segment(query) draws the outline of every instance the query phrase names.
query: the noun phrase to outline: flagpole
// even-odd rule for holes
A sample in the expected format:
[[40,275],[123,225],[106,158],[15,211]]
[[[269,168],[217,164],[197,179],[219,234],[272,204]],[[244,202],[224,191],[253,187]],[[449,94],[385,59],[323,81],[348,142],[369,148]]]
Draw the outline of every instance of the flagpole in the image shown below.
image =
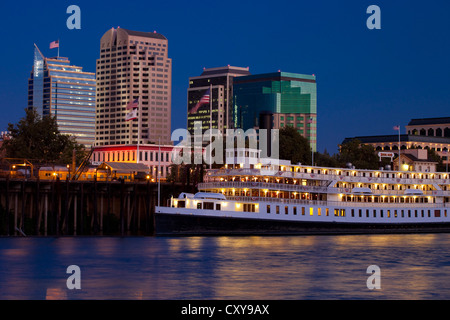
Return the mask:
[[139,111],[138,120],[138,129],[137,146],[137,154],[136,159],[137,157],[137,163],[139,163],[139,142],[140,138],[141,122],[141,116],[140,103],[140,99],[138,102],[138,113]]
[[60,44],[59,46],[60,42],[58,38],[58,45],[57,58],[59,58],[59,50]]
[[398,152],[399,158],[399,171],[401,171],[401,163],[400,158],[401,148],[400,133],[400,124],[398,127],[399,146],[399,154]]
[[159,149],[158,147],[159,152],[158,159],[158,208],[160,205],[160,175],[161,165],[160,167],[161,161],[161,151],[160,136],[158,140],[159,141],[158,143]]
[[211,159],[212,157],[212,150],[211,145],[212,141],[212,99],[212,84],[210,84],[210,146],[210,155],[209,153],[210,160],[209,158],[210,166],[210,170],[212,167]]

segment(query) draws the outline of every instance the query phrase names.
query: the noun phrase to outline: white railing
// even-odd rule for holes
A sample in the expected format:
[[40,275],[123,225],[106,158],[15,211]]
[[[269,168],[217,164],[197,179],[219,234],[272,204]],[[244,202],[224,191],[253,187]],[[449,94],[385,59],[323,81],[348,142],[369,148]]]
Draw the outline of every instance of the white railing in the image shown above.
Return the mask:
[[225,188],[248,189],[265,189],[285,191],[310,192],[326,193],[328,190],[328,188],[323,186],[307,186],[292,184],[273,183],[265,182],[259,182],[249,181],[245,182],[239,181],[222,181],[220,182],[213,182],[199,183],[198,186],[199,189],[211,189],[213,188],[218,189]]
[[450,203],[415,203],[393,202],[356,202],[334,201],[313,200],[291,199],[264,197],[236,196],[226,196],[227,199],[232,201],[249,202],[262,202],[275,203],[286,204],[315,205],[319,206],[340,207],[363,207],[368,208],[389,207],[396,208],[394,207],[403,208],[429,208],[450,207]]
[[[352,192],[352,188],[342,188],[319,186],[307,186],[295,184],[261,182],[248,181],[244,182],[240,181],[215,181],[213,182],[209,182],[199,183],[198,186],[199,190],[234,188],[237,189],[265,189],[278,191],[301,192],[314,193],[345,194],[358,196],[361,194],[356,194]],[[380,196],[415,196],[405,194],[405,190],[399,190],[371,189],[372,194],[365,194],[365,196],[375,195]],[[417,189],[423,193],[423,196],[443,197],[442,196],[450,197],[450,191],[436,190],[423,190]],[[416,190],[415,188],[410,190]]]
[[[281,171],[261,169],[255,169],[243,168],[241,169],[216,169],[208,170],[207,176],[220,176],[247,175],[268,176],[292,178],[297,179],[332,180],[336,180],[340,182],[368,183],[389,184],[450,184],[450,175],[448,179],[441,178],[445,173],[413,173],[417,175],[421,174],[423,177],[407,178],[404,177],[407,174],[412,175],[412,173],[401,173],[402,177],[398,177],[397,172],[380,172],[381,177],[369,176],[369,172],[362,172],[356,171],[357,175],[353,175],[351,171],[344,171],[347,169],[337,169],[346,174],[337,175],[335,171],[328,169],[326,174],[322,173],[311,173],[287,171]],[[389,177],[383,176],[388,175]],[[436,178],[431,178],[433,176]]]

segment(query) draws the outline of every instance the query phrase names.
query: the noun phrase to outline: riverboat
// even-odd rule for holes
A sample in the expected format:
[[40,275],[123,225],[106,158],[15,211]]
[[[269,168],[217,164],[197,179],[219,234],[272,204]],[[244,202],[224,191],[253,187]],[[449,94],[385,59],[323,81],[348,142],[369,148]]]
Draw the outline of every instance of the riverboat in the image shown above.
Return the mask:
[[166,206],[157,206],[155,210],[155,227],[157,235],[230,235],[259,234],[272,235],[395,233],[440,232],[450,232],[450,175],[445,172],[432,172],[380,170],[366,170],[351,168],[339,168],[323,167],[295,164],[281,160],[274,164],[260,159],[258,151],[247,150],[235,151],[248,156],[243,160],[235,159],[220,169],[212,169],[207,171],[203,182],[198,184],[198,194],[183,193],[176,197],[172,197]]

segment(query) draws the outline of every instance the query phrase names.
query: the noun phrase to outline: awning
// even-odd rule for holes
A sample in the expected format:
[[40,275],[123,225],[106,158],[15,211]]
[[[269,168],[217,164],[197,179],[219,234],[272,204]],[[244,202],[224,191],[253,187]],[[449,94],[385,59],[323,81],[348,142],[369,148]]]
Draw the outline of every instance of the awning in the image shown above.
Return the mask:
[[119,162],[104,162],[96,168],[98,169],[96,170],[109,170],[112,172],[114,171],[119,172],[123,172],[127,173],[132,172],[143,172],[147,173],[149,171],[149,167],[146,165],[142,163]]
[[419,189],[406,189],[404,193],[406,194],[404,195],[423,195],[423,191]]
[[362,187],[356,187],[352,189],[352,193],[357,194],[372,194],[372,190],[370,188]]

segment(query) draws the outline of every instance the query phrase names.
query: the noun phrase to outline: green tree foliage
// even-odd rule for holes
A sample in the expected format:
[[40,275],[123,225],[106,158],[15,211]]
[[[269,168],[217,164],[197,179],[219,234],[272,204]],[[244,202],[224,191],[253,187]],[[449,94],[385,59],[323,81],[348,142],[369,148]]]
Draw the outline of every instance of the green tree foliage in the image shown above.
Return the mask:
[[294,164],[299,163],[306,164],[310,164],[312,160],[311,148],[306,138],[305,138],[298,133],[296,129],[290,126],[287,126],[279,130],[279,153],[280,159],[286,160],[290,160]]
[[350,163],[358,169],[377,169],[379,165],[379,159],[376,154],[374,147],[370,145],[360,144],[362,143],[358,139],[354,139],[341,145],[340,152],[338,159],[340,166],[344,167],[348,163]]
[[26,115],[16,124],[8,123],[8,129],[11,138],[4,141],[2,147],[7,157],[12,158],[22,158],[38,160],[44,162],[50,163],[67,164],[72,163],[73,148],[76,150],[77,164],[85,157],[84,146],[77,143],[74,137],[62,134],[58,131],[57,123],[55,117],[47,116],[43,117],[39,116],[35,110],[31,110],[25,109]]

